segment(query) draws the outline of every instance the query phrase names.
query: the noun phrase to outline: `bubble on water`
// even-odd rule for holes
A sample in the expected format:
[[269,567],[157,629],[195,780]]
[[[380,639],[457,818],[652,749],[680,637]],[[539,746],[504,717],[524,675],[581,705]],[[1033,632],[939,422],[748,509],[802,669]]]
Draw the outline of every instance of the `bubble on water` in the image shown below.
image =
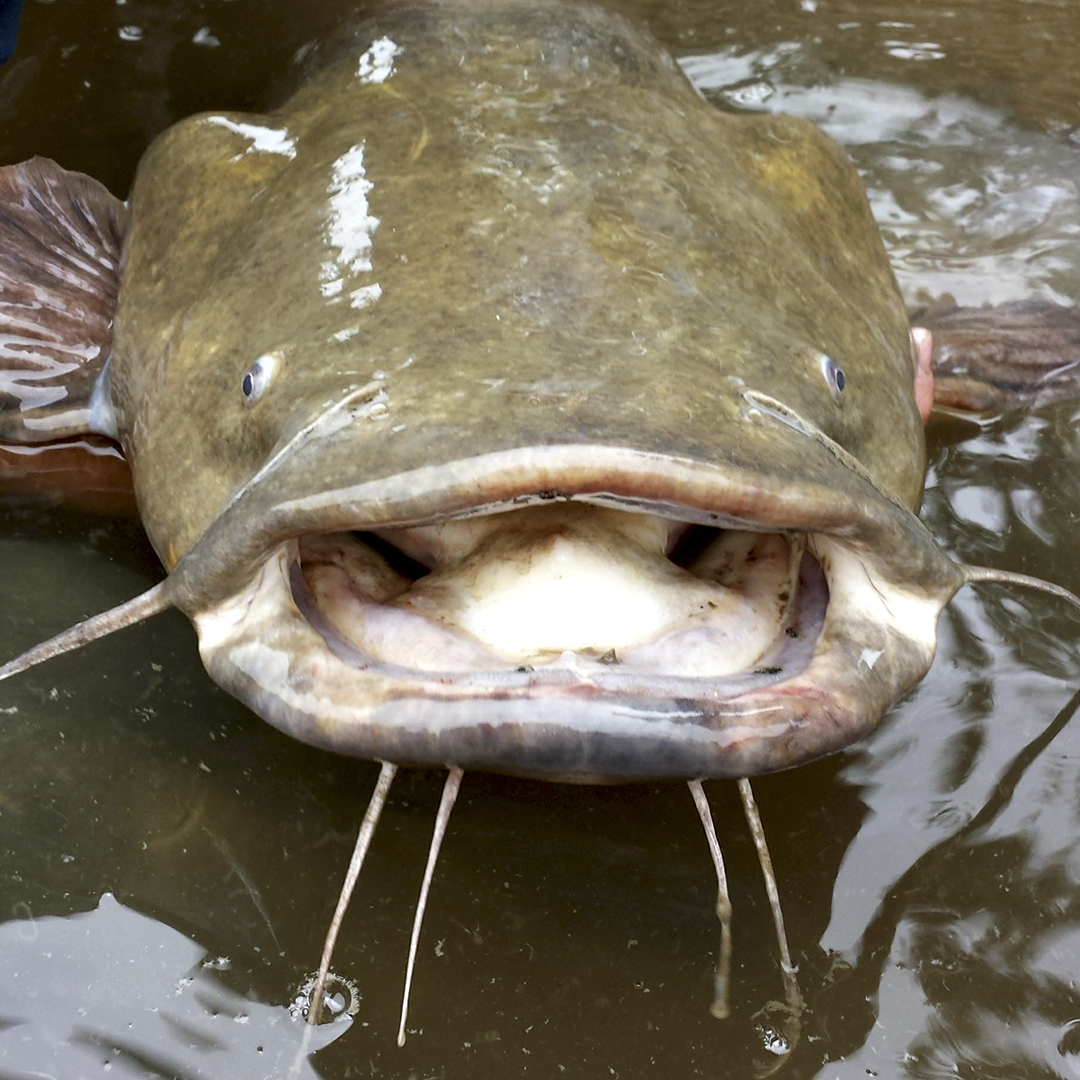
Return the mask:
[[[331,971],[328,975],[324,993],[322,1018],[320,1023],[324,1024],[355,1016],[359,1010],[362,996],[356,983]],[[294,1019],[306,1019],[312,1006],[312,997],[317,981],[317,972],[310,974],[301,985],[289,1007],[289,1011]]]
[[1069,1020],[1064,1026],[1063,1033],[1057,1045],[1058,1052],[1065,1057],[1080,1054],[1080,1018]]

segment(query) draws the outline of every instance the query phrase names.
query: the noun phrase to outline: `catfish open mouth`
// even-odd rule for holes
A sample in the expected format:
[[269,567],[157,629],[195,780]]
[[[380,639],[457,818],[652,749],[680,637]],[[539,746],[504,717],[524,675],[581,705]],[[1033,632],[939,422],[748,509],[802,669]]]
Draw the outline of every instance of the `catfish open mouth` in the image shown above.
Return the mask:
[[301,538],[290,576],[294,601],[336,655],[349,663],[405,677],[438,675],[449,680],[512,674],[527,676],[534,687],[565,685],[567,672],[604,690],[693,696],[682,680],[708,679],[739,692],[795,674],[806,666],[821,628],[828,592],[818,561],[807,551],[805,537],[696,527],[655,516],[568,502],[431,525],[369,533],[318,534]]
[[671,503],[602,493],[543,494],[511,498],[407,524],[307,532],[275,543],[250,587],[193,615],[205,664],[213,678],[270,722],[303,741],[353,755],[406,764],[446,764],[579,781],[699,776],[744,776],[791,766],[847,745],[873,726],[891,702],[924,674],[932,659],[937,615],[947,596],[911,589],[863,551],[860,540],[762,522],[758,528],[691,508],[678,518]]

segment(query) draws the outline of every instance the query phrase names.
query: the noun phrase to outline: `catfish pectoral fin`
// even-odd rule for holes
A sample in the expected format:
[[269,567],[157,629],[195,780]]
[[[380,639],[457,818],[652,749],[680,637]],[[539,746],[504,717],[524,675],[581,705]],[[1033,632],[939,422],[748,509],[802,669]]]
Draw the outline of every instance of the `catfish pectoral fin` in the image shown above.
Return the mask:
[[1001,411],[1039,402],[1080,396],[1080,308],[1034,299],[983,307],[958,307],[951,299],[910,312],[911,322],[932,331],[936,405],[978,412]]
[[28,650],[0,667],[0,680],[13,676],[41,663],[126,627],[134,625],[166,610],[173,605],[167,591],[168,579],[124,603],[81,622]]
[[45,442],[88,432],[115,436],[115,425],[103,394],[94,395],[110,354],[120,273],[120,258],[128,214],[125,205],[89,176],[65,170],[47,158],[36,158],[0,170],[0,440],[19,443]]
[[91,434],[39,444],[0,444],[0,495],[28,498],[37,503],[64,505],[92,513],[131,518],[139,517],[130,469],[114,441]]

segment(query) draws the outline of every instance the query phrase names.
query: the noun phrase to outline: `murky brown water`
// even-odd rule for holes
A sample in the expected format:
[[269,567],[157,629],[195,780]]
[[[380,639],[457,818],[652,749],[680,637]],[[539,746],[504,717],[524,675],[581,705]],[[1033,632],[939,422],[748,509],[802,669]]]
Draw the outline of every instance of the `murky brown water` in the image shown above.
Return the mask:
[[[769,916],[754,855],[731,785],[711,784],[735,898],[734,1017],[723,1023],[708,1016],[716,936],[712,869],[684,786],[580,789],[469,775],[449,831],[422,943],[407,1045],[393,1044],[408,930],[442,777],[415,772],[398,781],[338,947],[334,969],[357,982],[363,999],[353,1025],[318,1029],[310,1046],[286,1008],[316,962],[374,769],[315,752],[281,737],[207,682],[185,620],[166,616],[4,684],[0,698],[0,921],[0,1077],[280,1077],[749,1076],[772,1055],[757,1012],[781,994]],[[945,614],[940,654],[928,678],[871,740],[842,757],[756,782],[808,1008],[801,1040],[782,1070],[785,1077],[1073,1077],[1080,1071],[1080,724],[1059,712],[1080,685],[1080,622],[1052,600],[990,587],[963,593]],[[950,291],[965,302],[1036,294],[1074,301],[1080,296],[1080,147],[1068,138],[1080,121],[1080,19],[1071,0],[685,2],[634,4],[717,102],[799,111],[826,123],[861,166],[906,290]],[[195,108],[248,106],[268,54],[286,54],[331,4],[179,0],[169,3],[28,0],[19,52],[0,73],[0,162],[44,152],[125,192],[136,160],[154,131]],[[1077,406],[1061,405],[936,436],[924,517],[958,558],[1043,575],[1080,590]],[[0,657],[142,590],[161,573],[137,526],[8,502],[0,510]]]

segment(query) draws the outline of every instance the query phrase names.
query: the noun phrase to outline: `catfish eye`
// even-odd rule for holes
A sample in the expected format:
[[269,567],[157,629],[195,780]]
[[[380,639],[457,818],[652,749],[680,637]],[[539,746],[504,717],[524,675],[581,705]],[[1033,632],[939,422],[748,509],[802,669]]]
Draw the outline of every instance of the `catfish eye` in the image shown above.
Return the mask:
[[272,353],[267,353],[257,359],[242,377],[241,384],[241,390],[246,404],[252,404],[260,397],[270,382],[277,367],[278,357]]
[[834,359],[823,353],[819,353],[819,359],[822,373],[829,386],[834,398],[838,403],[841,399],[846,385],[846,377],[843,370]]

